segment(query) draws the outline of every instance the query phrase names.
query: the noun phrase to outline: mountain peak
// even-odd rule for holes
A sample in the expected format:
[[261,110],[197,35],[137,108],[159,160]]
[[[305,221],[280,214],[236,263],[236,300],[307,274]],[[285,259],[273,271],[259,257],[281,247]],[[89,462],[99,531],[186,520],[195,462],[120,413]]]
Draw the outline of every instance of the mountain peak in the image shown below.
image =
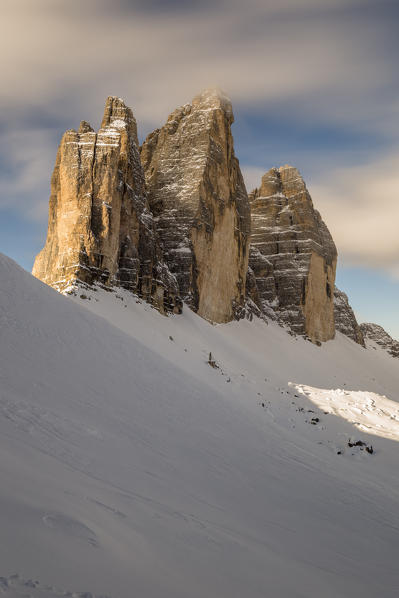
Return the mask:
[[227,95],[223,90],[216,88],[210,88],[204,90],[197,95],[193,98],[192,103],[193,108],[206,109],[210,110],[220,109],[224,111],[232,120],[233,118],[233,113],[231,101]]
[[125,103],[123,99],[115,96],[109,96],[106,101],[104,111],[103,120],[102,118],[101,128],[104,129],[108,127],[112,127],[121,130],[125,130],[134,135],[135,139],[137,139],[137,124],[132,111]]

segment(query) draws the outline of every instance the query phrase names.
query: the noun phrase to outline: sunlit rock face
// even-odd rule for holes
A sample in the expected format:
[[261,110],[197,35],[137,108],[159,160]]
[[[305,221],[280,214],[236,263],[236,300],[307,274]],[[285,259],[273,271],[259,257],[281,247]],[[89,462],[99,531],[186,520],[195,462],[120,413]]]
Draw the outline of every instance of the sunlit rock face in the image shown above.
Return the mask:
[[335,286],[334,297],[334,313],[336,330],[344,334],[356,342],[364,347],[365,345],[363,334],[360,327],[357,322],[354,312],[349,303],[347,295],[336,287]]
[[34,275],[61,292],[79,282],[86,283],[100,282],[106,285],[118,285],[137,293],[163,311],[181,309],[176,282],[163,261],[145,191],[145,181],[139,154],[136,122],[132,112],[120,98],[108,97],[100,131],[96,132],[83,120],[78,131],[67,130],[61,141],[51,182],[48,231],[45,247],[36,258],[33,270]]
[[245,303],[245,286],[248,263],[250,222],[249,203],[239,164],[234,152],[231,128],[233,117],[231,103],[222,93],[212,90],[204,92],[193,99],[192,103],[177,109],[170,115],[166,124],[149,135],[142,146],[141,157],[145,173],[150,207],[154,215],[165,258],[172,273],[176,276],[181,296],[199,315],[213,322],[226,322],[236,318]]
[[399,342],[394,339],[385,331],[383,327],[373,323],[360,323],[360,328],[366,342],[369,341],[376,343],[384,349],[393,357],[399,358]]
[[289,326],[293,332],[307,336],[314,342],[322,342],[334,338],[335,333],[334,316],[334,294],[337,253],[333,240],[319,213],[314,209],[311,197],[301,176],[297,169],[290,166],[270,169],[263,177],[260,186],[249,195],[251,210],[252,233],[250,258],[249,263],[255,277],[258,294],[258,305],[264,313],[274,312],[280,322]]
[[124,287],[155,305],[161,311],[181,311],[182,299],[201,316],[212,322],[227,322],[249,313],[276,318],[296,333],[308,336],[314,343],[334,338],[334,300],[336,249],[330,234],[313,204],[302,177],[296,169],[288,166],[270,170],[263,176],[260,187],[252,192],[249,201],[234,149],[231,128],[234,119],[230,100],[221,92],[208,90],[195,97],[192,102],[174,111],[163,127],[150,134],[139,151],[136,122],[132,112],[120,98],[108,97],[100,130],[96,132],[83,120],[78,131],[70,130],[65,133],[60,144],[51,184],[48,233],[45,246],[36,259],[33,270],[34,275],[62,292],[79,283]]

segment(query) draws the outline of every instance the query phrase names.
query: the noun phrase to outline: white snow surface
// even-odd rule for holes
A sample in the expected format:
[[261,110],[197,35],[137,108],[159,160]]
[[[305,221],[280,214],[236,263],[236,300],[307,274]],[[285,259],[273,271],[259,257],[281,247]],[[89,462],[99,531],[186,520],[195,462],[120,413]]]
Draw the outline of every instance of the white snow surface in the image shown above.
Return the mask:
[[[75,297],[62,297],[5,257],[0,255],[0,593],[7,598],[93,597],[128,598],[188,598],[397,597],[399,593],[399,423],[399,362],[382,350],[366,350],[342,335],[320,347],[291,336],[276,324],[255,320],[213,326],[185,308],[183,315],[167,318],[126,292],[82,291]],[[207,364],[210,351],[218,368]]]

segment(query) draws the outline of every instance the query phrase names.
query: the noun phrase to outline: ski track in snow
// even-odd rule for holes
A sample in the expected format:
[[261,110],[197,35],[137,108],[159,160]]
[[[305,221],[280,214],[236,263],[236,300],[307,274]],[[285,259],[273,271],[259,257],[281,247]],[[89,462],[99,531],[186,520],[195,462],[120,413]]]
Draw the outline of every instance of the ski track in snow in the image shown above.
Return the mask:
[[202,598],[206,595],[229,598],[276,596],[283,598],[398,597],[399,515],[398,449],[399,429],[399,362],[380,349],[367,351],[341,335],[320,347],[288,335],[281,327],[256,320],[212,326],[185,308],[182,316],[165,317],[125,291],[85,290],[73,297],[63,298],[0,255],[0,576],[0,592],[5,598],[100,597]]

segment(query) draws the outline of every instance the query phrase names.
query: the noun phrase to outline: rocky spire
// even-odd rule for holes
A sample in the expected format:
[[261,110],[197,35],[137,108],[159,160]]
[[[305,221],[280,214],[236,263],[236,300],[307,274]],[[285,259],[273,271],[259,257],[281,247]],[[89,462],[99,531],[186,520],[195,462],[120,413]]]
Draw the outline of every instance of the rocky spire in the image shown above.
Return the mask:
[[364,347],[365,345],[363,334],[360,327],[357,322],[354,312],[349,303],[347,295],[336,287],[335,286],[334,297],[334,308],[335,324],[336,330],[342,333]]
[[149,202],[155,217],[165,257],[171,271],[177,278],[181,295],[188,304],[203,317],[213,322],[226,322],[236,317],[245,302],[245,284],[248,261],[250,222],[249,203],[238,161],[234,153],[231,129],[233,114],[230,101],[223,93],[213,90],[208,90],[195,97],[191,103],[177,109],[169,117],[166,124],[149,135],[142,147],[141,156],[146,178]]
[[78,131],[70,130],[65,133],[60,144],[51,183],[48,233],[45,247],[36,258],[32,274],[61,291],[78,282],[89,284],[97,281],[107,285],[117,284],[138,293],[146,299],[155,303],[161,310],[179,308],[176,282],[163,262],[145,192],[145,181],[139,155],[136,122],[132,112],[120,98],[108,97],[100,130],[96,134],[87,122],[82,121]]
[[306,335],[314,342],[327,341],[335,336],[333,298],[334,294],[337,253],[333,240],[319,213],[314,209],[312,201],[303,179],[297,169],[287,165],[279,168],[273,168],[262,177],[261,185],[250,194],[252,232],[250,266],[256,281],[258,296],[258,306],[266,315],[273,311],[281,322],[288,325],[295,333]]

